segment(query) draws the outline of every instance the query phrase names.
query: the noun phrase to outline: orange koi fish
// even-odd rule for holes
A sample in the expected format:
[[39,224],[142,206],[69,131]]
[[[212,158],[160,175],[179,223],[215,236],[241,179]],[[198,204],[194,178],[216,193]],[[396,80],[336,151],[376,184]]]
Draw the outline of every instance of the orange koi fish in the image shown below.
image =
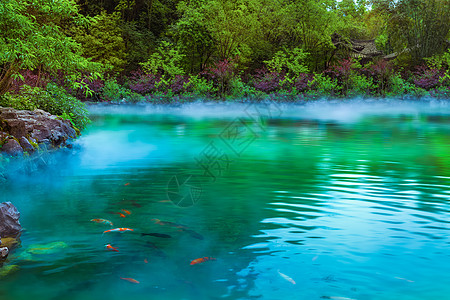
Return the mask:
[[144,264],[145,262],[147,265],[148,261],[146,257],[144,260]]
[[282,278],[295,285],[296,283],[292,278],[287,275],[282,273],[279,270],[277,271],[278,273]]
[[122,279],[130,282],[139,284],[140,282],[132,278],[127,278],[119,277]]
[[130,211],[125,209],[122,209],[120,210],[129,215],[132,213]]
[[113,223],[111,221],[104,219],[93,219],[89,220],[97,223],[99,223],[110,224],[108,225],[113,226]]
[[201,257],[203,258],[199,258],[192,260],[194,261],[191,261],[190,265],[193,265],[201,263],[212,260],[216,260],[216,258],[210,257]]
[[126,216],[125,215],[121,213],[116,213],[119,214],[120,217],[125,218]]
[[125,183],[124,186],[126,186],[130,185],[130,183]]
[[121,232],[130,231],[134,231],[133,229],[127,228],[114,228],[116,229],[112,229],[104,231],[104,233],[111,232]]
[[105,245],[106,248],[113,251],[119,252],[119,250],[116,250],[118,249],[114,247],[109,244]]

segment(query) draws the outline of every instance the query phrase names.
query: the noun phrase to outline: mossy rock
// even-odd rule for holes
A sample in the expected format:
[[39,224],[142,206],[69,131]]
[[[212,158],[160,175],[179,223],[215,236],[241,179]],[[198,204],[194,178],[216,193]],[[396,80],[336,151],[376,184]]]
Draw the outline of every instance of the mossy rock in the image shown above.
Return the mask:
[[19,266],[17,265],[8,265],[1,268],[0,269],[0,278],[10,275],[18,271],[19,270]]
[[46,244],[40,245],[42,244],[37,244],[29,246],[26,251],[29,253],[34,254],[53,254],[59,252],[63,249],[68,247],[67,243],[61,242],[51,242],[53,243]]
[[19,240],[16,239],[11,237],[6,237],[8,238],[1,238],[2,246],[8,247],[9,249],[13,249],[15,248],[20,244]]

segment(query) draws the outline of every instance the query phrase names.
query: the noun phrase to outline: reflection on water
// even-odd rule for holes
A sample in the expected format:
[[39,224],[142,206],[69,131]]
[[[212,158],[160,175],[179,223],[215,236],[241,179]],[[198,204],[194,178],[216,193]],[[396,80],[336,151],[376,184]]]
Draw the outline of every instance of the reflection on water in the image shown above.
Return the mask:
[[[450,109],[444,102],[391,104],[387,103],[281,105],[273,114],[257,123],[244,104],[193,104],[180,107],[91,107],[94,122],[78,142],[74,154],[55,154],[59,162],[41,170],[38,176],[9,174],[10,180],[3,186],[0,201],[12,201],[21,212],[21,222],[24,228],[21,247],[10,256],[9,265],[19,265],[19,270],[0,280],[0,299],[150,299],[358,299],[447,299],[450,291],[449,214],[450,182]],[[183,208],[173,205],[167,192],[167,184],[177,173],[194,171],[203,176],[199,163],[211,141],[227,155],[227,165],[220,168],[215,160],[214,177],[201,186],[202,197],[195,205]],[[250,128],[255,137],[244,149],[244,139],[240,140],[241,151],[230,151],[225,143],[237,142],[232,138],[225,139],[219,137],[234,121]],[[107,224],[91,222],[95,217],[110,220],[117,227],[133,228],[134,232],[102,232],[112,228]],[[209,256],[217,259],[191,265],[191,260]],[[118,252],[105,248],[106,243],[117,248]],[[138,284],[120,278],[134,278]]]

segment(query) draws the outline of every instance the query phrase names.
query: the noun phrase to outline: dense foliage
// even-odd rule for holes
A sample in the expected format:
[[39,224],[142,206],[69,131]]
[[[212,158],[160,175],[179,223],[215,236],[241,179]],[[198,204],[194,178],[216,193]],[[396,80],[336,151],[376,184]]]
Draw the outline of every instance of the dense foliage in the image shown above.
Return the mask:
[[[5,0],[0,2],[0,95],[8,92],[11,104],[24,102],[11,100],[18,94],[28,95],[32,86],[44,89],[50,81],[62,87],[70,94],[82,100],[127,101],[159,101],[163,99],[187,99],[200,97],[235,98],[245,97],[262,98],[270,94],[296,99],[304,97],[399,96],[407,95],[448,97],[450,86],[450,0],[301,0],[114,0],[104,1],[82,0]],[[376,45],[368,55],[361,41]]]

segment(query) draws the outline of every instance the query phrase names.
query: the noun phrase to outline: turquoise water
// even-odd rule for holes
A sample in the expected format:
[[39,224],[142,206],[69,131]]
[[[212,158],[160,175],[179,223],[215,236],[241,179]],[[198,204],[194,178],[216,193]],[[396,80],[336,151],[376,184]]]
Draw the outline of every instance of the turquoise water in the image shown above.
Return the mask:
[[[6,265],[17,265],[19,269],[0,280],[0,300],[37,299],[330,299],[387,300],[450,299],[450,201],[450,106],[445,103],[362,103],[345,103],[312,103],[304,105],[194,104],[175,107],[153,106],[90,106],[93,122],[71,151],[52,154],[51,163],[31,176],[14,171],[3,186],[0,201],[11,201],[19,208],[23,230],[21,247],[11,254]],[[115,227],[130,227],[134,232],[102,232]],[[115,226],[89,221],[95,218],[109,219]],[[208,256],[215,259],[192,265],[191,260]],[[116,247],[119,252],[107,250],[106,243]],[[134,278],[139,284],[121,278]]]

